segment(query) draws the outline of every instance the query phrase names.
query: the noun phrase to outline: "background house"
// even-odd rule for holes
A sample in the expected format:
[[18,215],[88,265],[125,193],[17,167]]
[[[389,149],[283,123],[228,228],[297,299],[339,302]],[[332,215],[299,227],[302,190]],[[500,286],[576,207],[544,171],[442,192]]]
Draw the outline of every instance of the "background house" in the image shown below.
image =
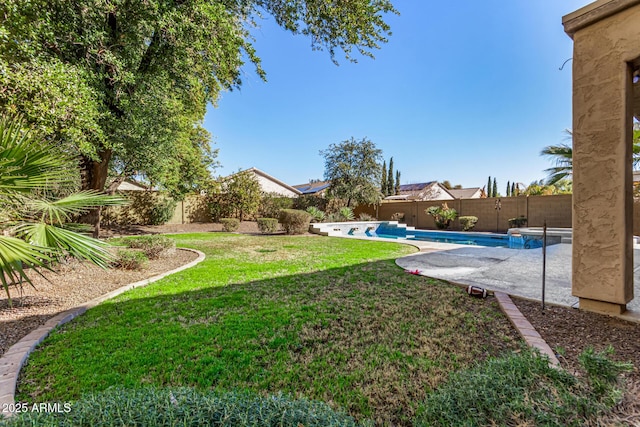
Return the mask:
[[473,199],[486,197],[483,189],[478,187],[470,188],[448,189],[435,180],[430,182],[400,185],[398,195],[388,196],[383,200],[394,201],[410,200],[415,201],[447,200],[462,199]]
[[126,179],[120,183],[117,188],[117,191],[150,191],[150,189],[142,184],[134,181],[132,180]]
[[448,192],[456,199],[473,199],[482,198],[486,197],[486,196],[482,188],[478,187],[473,187],[475,188],[471,188],[449,189]]
[[400,185],[398,195],[388,196],[383,200],[416,200],[420,201],[435,200],[453,200],[455,198],[446,188],[436,181],[430,181],[432,182],[410,184]]
[[[295,198],[302,194],[298,189],[293,187],[254,167],[237,173],[249,172],[253,174],[259,182],[261,188],[264,193],[271,193],[281,195],[281,196]],[[227,176],[224,180],[232,177],[238,173]]]
[[298,190],[304,195],[311,195],[319,197],[324,197],[330,185],[330,181],[316,181],[308,183],[293,186]]

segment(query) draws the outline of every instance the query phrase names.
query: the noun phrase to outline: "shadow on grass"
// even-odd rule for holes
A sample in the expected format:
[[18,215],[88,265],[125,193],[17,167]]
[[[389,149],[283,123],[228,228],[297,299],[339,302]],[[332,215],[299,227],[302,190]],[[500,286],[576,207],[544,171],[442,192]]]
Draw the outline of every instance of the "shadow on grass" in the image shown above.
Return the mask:
[[115,385],[133,388],[149,385],[194,387],[199,389],[248,390],[264,394],[282,392],[327,402],[331,406],[343,408],[359,420],[369,418],[382,425],[410,425],[418,403],[424,400],[427,391],[442,383],[450,374],[474,363],[518,347],[519,339],[495,301],[470,298],[459,288],[437,280],[406,274],[389,259],[306,273],[287,275],[274,273],[274,277],[239,283],[245,275],[256,274],[248,265],[230,266],[229,286],[215,285],[204,263],[145,288],[132,291],[99,306],[53,333],[31,356],[21,375],[17,399],[21,401],[67,401],[79,398],[84,393],[103,390]]

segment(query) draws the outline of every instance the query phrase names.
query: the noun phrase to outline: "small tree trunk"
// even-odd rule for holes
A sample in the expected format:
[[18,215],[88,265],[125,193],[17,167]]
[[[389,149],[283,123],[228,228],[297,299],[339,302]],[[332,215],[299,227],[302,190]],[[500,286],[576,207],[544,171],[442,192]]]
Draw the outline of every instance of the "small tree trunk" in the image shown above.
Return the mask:
[[[96,161],[87,157],[83,157],[81,164],[81,177],[83,190],[91,190],[104,191],[108,172],[108,168],[112,155],[112,150],[102,150],[98,152],[100,161]],[[101,208],[96,208],[91,210],[81,218],[81,222],[93,225],[94,229],[93,233],[93,237],[98,238],[100,231]]]

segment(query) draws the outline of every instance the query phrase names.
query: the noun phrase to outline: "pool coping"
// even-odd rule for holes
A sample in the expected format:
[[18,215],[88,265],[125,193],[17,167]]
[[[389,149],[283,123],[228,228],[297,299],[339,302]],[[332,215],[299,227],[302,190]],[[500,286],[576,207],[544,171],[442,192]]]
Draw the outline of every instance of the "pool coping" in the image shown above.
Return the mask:
[[143,287],[160,280],[170,275],[195,266],[205,259],[205,254],[198,250],[190,248],[176,248],[195,253],[199,256],[194,260],[177,268],[143,280],[128,284],[93,299],[80,305],[59,313],[47,320],[44,324],[32,331],[7,350],[0,358],[0,413],[7,418],[15,414],[15,394],[20,371],[31,353],[54,329],[70,321],[106,300],[113,298],[125,292],[136,288]]

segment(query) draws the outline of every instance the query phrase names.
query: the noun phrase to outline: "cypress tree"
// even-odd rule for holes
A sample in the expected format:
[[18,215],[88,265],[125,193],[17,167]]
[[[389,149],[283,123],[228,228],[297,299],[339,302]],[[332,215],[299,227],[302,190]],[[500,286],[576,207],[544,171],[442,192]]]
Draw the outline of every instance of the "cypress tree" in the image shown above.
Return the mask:
[[387,196],[387,187],[388,189],[387,182],[387,172],[386,161],[383,161],[382,171],[381,180],[381,192],[383,196]]
[[487,197],[492,197],[492,185],[491,176],[489,176],[488,179],[486,190]]
[[518,196],[517,192],[518,194],[517,188],[515,184],[513,181],[511,191],[511,196]]
[[498,197],[497,182],[495,176],[493,179],[493,189],[492,193],[493,193],[492,197]]
[[394,184],[393,165],[393,157],[390,158],[389,166],[387,182],[387,195],[392,195],[394,192],[394,188],[395,188]]
[[506,191],[506,197],[510,197],[511,195],[511,185],[510,181],[507,182]]
[[399,170],[397,170],[396,173],[395,179],[395,183],[394,194],[397,195],[399,194],[400,188],[400,178],[401,174]]

